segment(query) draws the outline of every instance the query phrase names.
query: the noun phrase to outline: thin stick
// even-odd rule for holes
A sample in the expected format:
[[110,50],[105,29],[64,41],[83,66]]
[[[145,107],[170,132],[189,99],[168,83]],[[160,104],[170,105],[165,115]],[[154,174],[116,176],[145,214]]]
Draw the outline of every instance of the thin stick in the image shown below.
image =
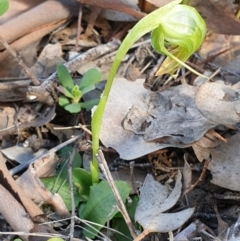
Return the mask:
[[75,50],[76,52],[78,51],[78,47],[79,43],[80,35],[82,31],[81,22],[82,24],[82,8],[83,10],[82,5],[82,4],[80,1],[79,5],[80,3],[79,7],[78,20],[77,25],[78,23],[77,28],[77,34],[75,46]]
[[72,241],[74,237],[74,233],[75,219],[75,208],[74,195],[74,191],[72,175],[72,166],[74,157],[76,152],[75,148],[74,148],[71,154],[69,161],[68,167],[69,183],[70,192],[71,204],[71,209],[72,207],[71,214],[71,220],[69,236],[69,241]]
[[151,230],[145,229],[147,230],[145,230],[141,233],[137,236],[139,237],[134,238],[134,240],[132,241],[139,241],[143,239],[149,234],[151,233]]
[[131,234],[134,239],[138,236],[136,234],[134,228],[125,206],[119,193],[116,186],[114,181],[112,177],[106,161],[102,151],[100,148],[98,152],[96,155],[96,157],[99,163],[99,166],[103,172],[108,182],[111,187],[115,197],[118,203],[118,206],[127,224]]
[[2,37],[1,35],[0,37],[0,41],[3,45],[10,53],[18,63],[23,69],[28,77],[29,77],[34,85],[40,85],[40,83],[38,79],[32,74],[30,70],[25,64],[22,59],[20,55],[15,52],[11,47]]

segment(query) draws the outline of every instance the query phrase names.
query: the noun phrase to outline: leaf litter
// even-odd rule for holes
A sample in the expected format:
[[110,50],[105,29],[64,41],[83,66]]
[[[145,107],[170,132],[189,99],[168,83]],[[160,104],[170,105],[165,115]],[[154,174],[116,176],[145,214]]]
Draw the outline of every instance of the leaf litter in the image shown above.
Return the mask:
[[[145,79],[141,79],[131,82],[123,78],[115,79],[105,113],[101,134],[101,140],[105,147],[110,147],[117,151],[113,156],[119,155],[124,160],[135,160],[135,164],[140,159],[150,159],[160,163],[165,167],[160,170],[155,162],[150,163],[157,179],[165,180],[160,183],[154,180],[153,176],[148,174],[140,191],[140,198],[135,213],[135,219],[144,229],[145,234],[156,232],[162,233],[171,232],[186,224],[180,233],[174,232],[174,240],[192,240],[197,237],[207,240],[211,238],[217,240],[235,240],[239,238],[237,231],[239,220],[235,219],[230,220],[223,216],[223,211],[228,210],[230,204],[226,201],[221,205],[222,200],[227,200],[232,196],[224,193],[225,189],[239,192],[238,171],[239,108],[239,87],[236,67],[229,69],[228,65],[231,61],[233,67],[238,65],[239,61],[238,50],[238,34],[239,20],[234,19],[232,13],[224,11],[212,1],[208,0],[207,4],[215,8],[204,7],[200,1],[193,1],[194,5],[198,8],[206,18],[210,33],[199,52],[202,57],[218,67],[225,66],[218,77],[211,79],[200,85],[176,85],[177,81],[164,82],[169,88],[163,87],[164,91],[154,92],[143,88]],[[18,141],[23,142],[29,135],[33,126],[38,133],[51,139],[53,135],[61,142],[66,140],[67,132],[54,130],[44,125],[58,121],[64,127],[64,122],[70,125],[66,118],[66,112],[63,121],[53,119],[58,110],[53,107],[43,106],[40,110],[33,104],[29,105],[20,103],[19,108],[3,107],[1,114],[3,120],[0,133],[3,147],[11,147],[15,142],[7,138],[15,136],[21,137]],[[35,64],[36,52],[36,45],[29,46],[30,52],[21,51],[22,56],[36,76],[46,78],[55,71],[56,63],[63,63],[63,52],[71,50],[73,32],[78,30],[75,22],[67,32],[60,31],[53,40],[51,44],[45,45]],[[30,164],[28,171],[20,175],[18,182],[23,179],[21,186],[25,186],[30,189],[29,182],[36,186],[28,194],[30,199],[34,197],[33,191],[38,190],[45,203],[52,203],[57,212],[69,215],[65,206],[61,204],[61,198],[56,200],[54,194],[48,192],[44,189],[36,173],[38,161],[42,168],[54,173],[56,158],[50,159],[54,152],[49,152],[49,156]],[[130,7],[126,12],[128,2],[123,3],[124,15],[115,12],[114,21],[118,17],[120,21],[132,20],[138,16],[144,15],[133,0]],[[30,83],[22,82],[22,92],[15,96],[16,89],[12,88],[11,95],[1,91],[1,101],[12,100],[12,96],[21,101],[25,96],[25,89]],[[16,65],[1,61],[1,65],[7,66],[1,76],[13,76],[24,75],[21,69]],[[105,19],[102,26],[99,21],[94,21],[96,26],[105,31],[104,39],[111,31],[111,25],[106,19],[113,19],[106,10],[101,14]],[[78,41],[82,49],[96,46],[101,40],[92,38],[91,34]],[[203,208],[190,197],[200,188],[209,194],[210,199],[203,195],[200,202]],[[134,59],[124,64],[128,73],[142,69]],[[5,156],[13,163],[13,159],[20,163],[23,157],[10,157],[11,152],[17,149],[1,150]],[[16,50],[20,49],[18,39],[25,36],[14,36],[14,30],[10,33],[6,31],[4,35],[10,34],[10,41],[16,41]],[[202,166],[210,171],[206,173],[204,169],[194,169],[194,165],[204,160],[210,163]],[[84,66],[97,64],[98,69],[108,72],[103,63],[91,61]],[[214,19],[223,18],[222,25],[211,20],[214,13],[218,15]],[[63,200],[68,194],[68,186],[63,184]],[[217,204],[218,208],[211,209],[210,204],[206,203],[206,199]],[[200,182],[195,180],[199,176],[194,170],[202,171],[206,176],[200,174]],[[79,123],[79,117],[73,117],[71,123]],[[3,50],[0,59],[6,59],[7,53]],[[107,216],[115,215],[116,211],[108,210]],[[92,8],[103,6],[91,1]],[[124,200],[128,194],[129,187],[125,187]],[[79,67],[72,71],[85,73]],[[175,170],[183,168],[183,181],[180,172]],[[49,178],[49,183],[53,185],[56,180]],[[65,18],[70,13],[66,12],[59,19]],[[212,184],[215,190],[211,191],[207,190]],[[71,209],[69,195],[67,209]],[[61,177],[59,182],[64,182],[65,177]],[[45,165],[48,161],[52,162],[51,166]],[[183,195],[190,200],[184,202]],[[25,154],[29,155],[30,149],[26,150]],[[129,174],[131,182],[135,178]],[[15,228],[11,220],[7,221]],[[24,131],[19,135],[19,128]],[[76,16],[74,10],[70,15]],[[223,34],[237,35],[232,37]],[[149,65],[156,62],[152,59]],[[105,223],[106,217],[100,222]],[[50,28],[45,33],[52,32]],[[122,179],[117,174],[116,179]],[[28,172],[29,178],[24,177]],[[158,1],[150,1],[154,4]],[[7,28],[7,24],[1,29]],[[147,56],[144,63],[148,61]],[[158,82],[165,81],[164,78]],[[87,136],[80,134],[83,138]],[[187,159],[185,153],[189,154]]]

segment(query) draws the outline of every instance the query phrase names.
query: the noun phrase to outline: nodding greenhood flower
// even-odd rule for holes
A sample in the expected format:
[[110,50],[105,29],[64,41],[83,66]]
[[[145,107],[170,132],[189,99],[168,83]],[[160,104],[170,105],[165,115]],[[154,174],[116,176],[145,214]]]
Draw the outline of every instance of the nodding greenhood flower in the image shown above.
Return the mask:
[[[204,39],[206,32],[206,26],[204,21],[197,11],[192,7],[185,5],[177,5],[172,8],[166,13],[162,16],[160,25],[152,31],[151,38],[153,48],[158,52],[164,54],[168,56],[161,66],[155,75],[161,75],[167,73],[173,75],[176,70],[199,48],[201,44]],[[169,52],[165,46],[165,45],[169,47]]]
[[185,5],[179,5],[182,0],[175,0],[149,14],[142,19],[131,29],[119,48],[114,59],[103,94],[99,104],[92,118],[92,146],[94,159],[99,147],[99,137],[102,119],[105,107],[111,88],[115,76],[122,59],[123,59],[127,52],[134,43],[144,35],[147,33],[152,32],[152,36],[151,36],[153,48],[158,52],[168,56],[167,57],[162,66],[156,74],[161,74],[168,73],[171,75],[182,65],[196,74],[205,77],[184,63],[200,46],[206,34],[206,26],[204,21],[197,11],[192,7]]

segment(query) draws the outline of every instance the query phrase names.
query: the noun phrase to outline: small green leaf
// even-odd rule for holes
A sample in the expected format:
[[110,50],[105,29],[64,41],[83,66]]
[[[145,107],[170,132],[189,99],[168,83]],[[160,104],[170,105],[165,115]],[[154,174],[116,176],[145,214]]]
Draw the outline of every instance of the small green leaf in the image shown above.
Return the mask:
[[91,174],[86,171],[85,169],[79,168],[74,168],[73,171],[73,181],[74,185],[78,188],[79,193],[84,200],[87,201],[89,196],[90,188],[92,185],[92,179]]
[[80,103],[74,103],[67,105],[63,108],[66,110],[70,112],[71,113],[79,113],[81,111],[81,107]]
[[9,8],[9,4],[8,0],[0,0],[0,16],[4,14],[8,9]]
[[64,87],[60,85],[60,86],[57,87],[57,88],[59,91],[60,92],[66,96],[67,97],[73,99],[74,98],[72,94]]
[[60,106],[63,106],[64,107],[70,103],[67,97],[63,96],[60,96],[59,98],[59,102],[58,100]]
[[81,90],[82,94],[83,95],[88,92],[95,89],[95,86],[94,85],[90,85],[85,87],[84,86]]
[[[47,189],[53,193],[58,193],[62,198],[66,206],[69,211],[71,210],[71,205],[70,190],[68,178],[68,174],[67,173],[63,173],[63,174],[45,178],[41,178],[42,183],[44,184]],[[76,207],[81,199],[81,198],[76,187],[74,189],[74,199],[75,205]]]
[[100,100],[98,99],[93,99],[85,102],[81,102],[80,104],[81,108],[83,108],[87,110],[90,110],[94,107],[92,106],[98,105],[98,104]]
[[[90,187],[90,193],[89,198],[84,209],[79,213],[80,217],[89,221],[102,225],[104,225],[107,221],[112,219],[118,211],[117,207],[116,209],[117,202],[109,184],[105,181],[101,182]],[[124,203],[129,194],[131,189],[129,185],[125,182],[121,181],[117,181],[116,184],[118,190]],[[94,238],[98,232],[88,227],[90,226],[85,226],[84,235],[90,238]],[[101,227],[93,225],[98,231]]]
[[96,84],[100,81],[101,81],[102,77],[102,74],[95,68],[91,68],[93,69],[89,69],[84,75],[81,81],[80,82],[79,86],[81,90],[84,87],[91,85],[95,85]]
[[71,91],[72,90],[74,86],[74,82],[71,76],[66,67],[62,64],[58,64],[57,67],[57,73],[60,83],[69,91]]

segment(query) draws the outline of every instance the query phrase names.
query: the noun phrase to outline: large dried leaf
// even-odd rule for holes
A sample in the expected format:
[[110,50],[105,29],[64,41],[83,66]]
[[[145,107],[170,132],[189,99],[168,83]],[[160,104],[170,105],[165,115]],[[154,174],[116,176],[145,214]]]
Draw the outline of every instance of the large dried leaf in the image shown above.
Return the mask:
[[145,90],[142,86],[142,81],[130,82],[123,79],[115,79],[106,108],[103,119],[103,123],[100,137],[104,145],[111,147],[117,150],[122,158],[127,160],[136,158],[159,149],[171,146],[174,147],[183,148],[191,145],[202,138],[209,130],[219,125],[232,126],[233,129],[240,120],[240,106],[238,85],[225,85],[222,81],[212,82],[207,81],[199,87],[187,85],[182,85],[170,88],[161,92],[153,92]]
[[170,194],[169,191],[166,187],[155,181],[151,175],[147,176],[142,189],[138,205],[135,214],[135,220],[139,222],[143,226],[145,230],[149,230],[152,232],[168,232],[176,229],[182,225],[194,212],[194,208],[190,208],[176,213],[163,213],[175,205],[179,198],[181,194],[182,183],[181,182],[181,174],[179,170],[178,174],[175,187]]

